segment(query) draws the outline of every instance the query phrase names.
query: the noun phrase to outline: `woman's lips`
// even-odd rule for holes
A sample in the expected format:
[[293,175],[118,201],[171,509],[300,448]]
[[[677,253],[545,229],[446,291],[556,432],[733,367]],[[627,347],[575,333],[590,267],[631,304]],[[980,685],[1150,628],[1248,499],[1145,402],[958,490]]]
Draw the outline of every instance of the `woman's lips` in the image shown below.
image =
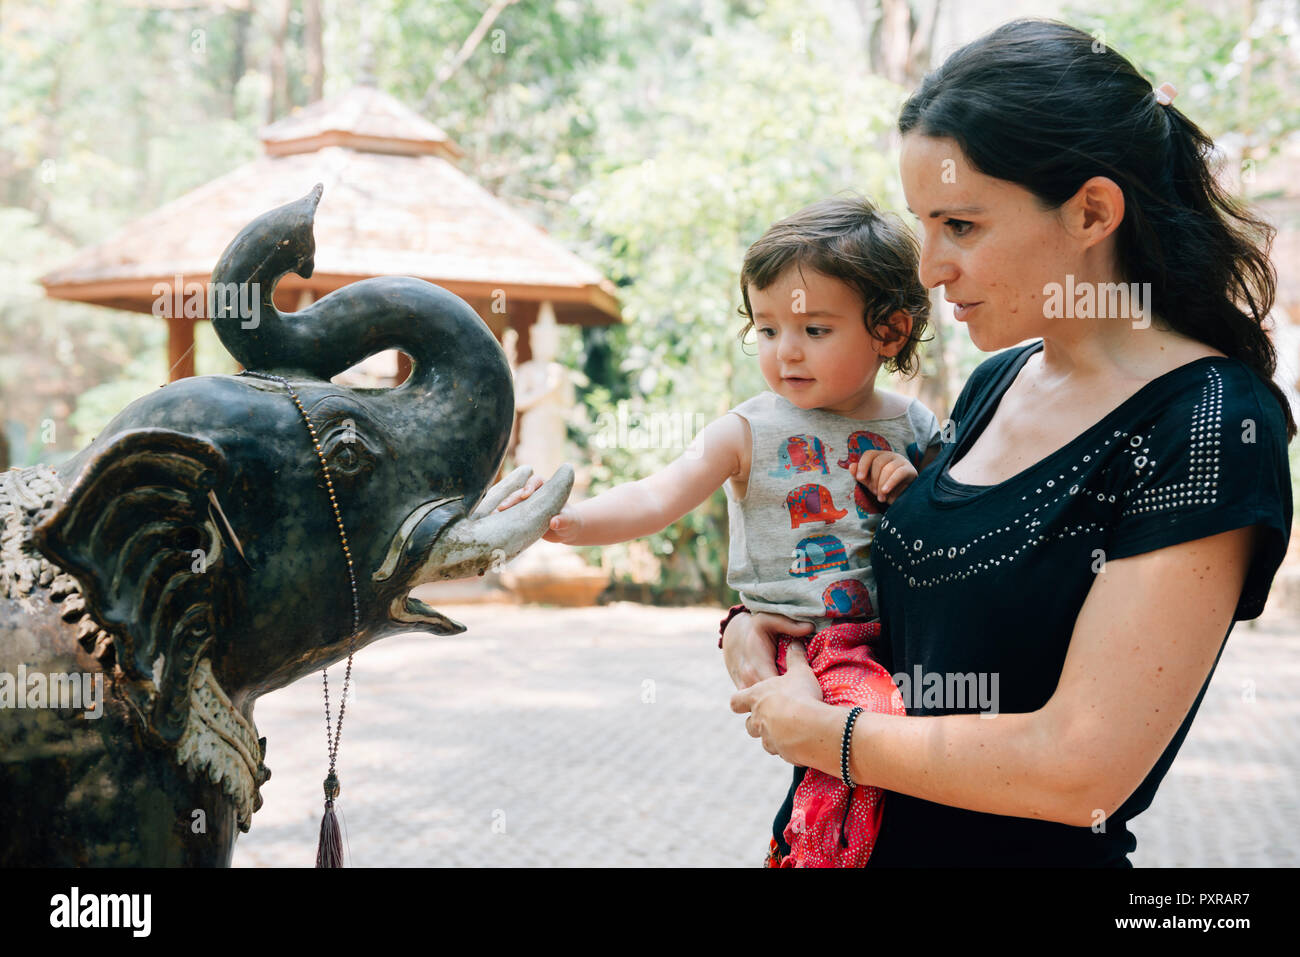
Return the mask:
[[965,321],[970,312],[982,303],[979,302],[973,302],[964,304],[958,303],[954,303],[954,318],[958,321]]

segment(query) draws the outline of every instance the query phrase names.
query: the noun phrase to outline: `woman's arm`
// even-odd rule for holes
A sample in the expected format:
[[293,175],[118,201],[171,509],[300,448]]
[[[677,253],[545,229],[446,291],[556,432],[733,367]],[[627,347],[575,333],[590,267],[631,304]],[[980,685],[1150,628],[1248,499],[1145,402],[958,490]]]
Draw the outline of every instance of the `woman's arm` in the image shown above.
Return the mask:
[[[1208,675],[1227,632],[1246,577],[1254,529],[1247,527],[1107,563],[1096,577],[1079,614],[1056,692],[1038,712],[1017,714],[899,717],[863,712],[854,725],[850,771],[855,781],[974,811],[1056,821],[1077,826],[1094,825],[1114,813],[1144,780],[1182,723]],[[732,697],[733,711],[752,711],[746,728],[786,760],[839,776],[841,741],[847,709],[824,705],[806,692],[805,665],[792,646],[787,676],[766,680]]]

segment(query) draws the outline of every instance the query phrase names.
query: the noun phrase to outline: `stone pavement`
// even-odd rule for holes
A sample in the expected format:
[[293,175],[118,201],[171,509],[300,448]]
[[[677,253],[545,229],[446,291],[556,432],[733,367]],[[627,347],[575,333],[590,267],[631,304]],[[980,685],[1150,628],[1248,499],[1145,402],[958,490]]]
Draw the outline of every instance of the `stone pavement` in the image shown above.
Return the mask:
[[[340,751],[341,810],[351,866],[759,866],[766,850],[769,823],[788,786],[790,768],[748,737],[727,704],[732,689],[716,646],[717,608],[659,608],[623,603],[582,609],[493,605],[441,606],[470,631],[452,638],[400,637],[367,647],[357,656]],[[1300,863],[1300,807],[1296,793],[1300,756],[1300,623],[1276,621],[1236,625],[1192,730],[1150,809],[1130,824],[1137,836],[1136,866],[1295,866]],[[314,861],[327,759],[320,678],[315,675],[264,699],[255,710],[273,777],[263,788],[264,805],[235,846],[234,866],[310,866]],[[331,668],[331,698],[337,701],[343,674],[342,665]]]

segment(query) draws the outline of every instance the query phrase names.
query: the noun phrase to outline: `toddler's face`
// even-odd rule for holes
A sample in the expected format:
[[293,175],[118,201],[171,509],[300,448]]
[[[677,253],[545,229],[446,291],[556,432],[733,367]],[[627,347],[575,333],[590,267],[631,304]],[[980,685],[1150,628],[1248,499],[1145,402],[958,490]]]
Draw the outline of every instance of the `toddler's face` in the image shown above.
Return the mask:
[[873,396],[875,375],[882,361],[881,344],[870,336],[863,321],[864,304],[853,286],[808,267],[790,266],[765,290],[749,286],[748,295],[753,313],[760,369],[770,389],[801,409],[819,408],[852,417]]

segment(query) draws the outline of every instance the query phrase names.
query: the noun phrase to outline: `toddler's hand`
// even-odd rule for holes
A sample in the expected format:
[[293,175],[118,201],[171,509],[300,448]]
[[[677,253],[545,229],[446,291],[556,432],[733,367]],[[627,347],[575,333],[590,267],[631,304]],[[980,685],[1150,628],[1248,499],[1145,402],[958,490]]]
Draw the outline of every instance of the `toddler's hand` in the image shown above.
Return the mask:
[[889,450],[869,450],[862,453],[855,469],[855,478],[870,490],[874,496],[887,504],[892,504],[918,475],[917,470],[905,456]]
[[524,500],[544,484],[543,479],[534,473],[528,479],[524,486],[508,495],[497,507],[498,511],[504,510]]
[[582,527],[582,521],[571,507],[565,507],[555,516],[551,518],[548,530],[542,537],[546,541],[562,543],[571,543],[578,537]]
[[[556,516],[552,517],[547,531],[542,536],[543,540],[561,543],[569,543],[578,537],[582,523],[573,508],[565,506]],[[499,511],[507,509],[530,497],[532,493],[544,484],[543,479],[536,475],[531,475],[524,486],[507,496],[495,510]]]

